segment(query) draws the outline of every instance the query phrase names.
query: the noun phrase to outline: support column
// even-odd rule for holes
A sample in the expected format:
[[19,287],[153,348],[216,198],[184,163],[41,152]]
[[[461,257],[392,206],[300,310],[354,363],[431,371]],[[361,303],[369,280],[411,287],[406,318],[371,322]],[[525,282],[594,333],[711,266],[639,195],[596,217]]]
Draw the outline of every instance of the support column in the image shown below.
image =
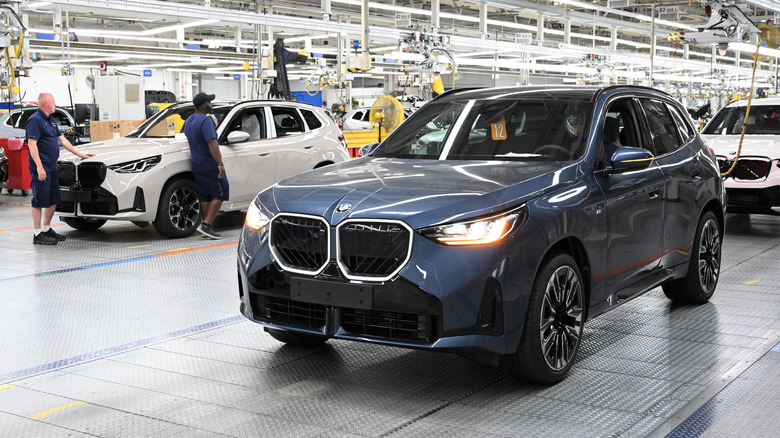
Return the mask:
[[321,6],[323,17],[323,21],[329,22],[332,12],[331,4],[331,0],[321,0]]
[[436,34],[440,28],[440,19],[439,15],[440,9],[440,0],[431,0],[431,21],[432,33]]
[[613,52],[617,50],[617,29],[613,27],[611,28],[610,43],[610,48]]
[[571,44],[571,19],[567,18],[564,21],[564,43],[568,45]]
[[482,39],[487,39],[488,35],[487,16],[487,8],[488,8],[487,4],[481,3],[479,6],[479,15],[480,21],[479,23],[480,35]]
[[537,41],[541,44],[544,40],[544,25],[545,19],[544,15],[539,14],[537,18]]

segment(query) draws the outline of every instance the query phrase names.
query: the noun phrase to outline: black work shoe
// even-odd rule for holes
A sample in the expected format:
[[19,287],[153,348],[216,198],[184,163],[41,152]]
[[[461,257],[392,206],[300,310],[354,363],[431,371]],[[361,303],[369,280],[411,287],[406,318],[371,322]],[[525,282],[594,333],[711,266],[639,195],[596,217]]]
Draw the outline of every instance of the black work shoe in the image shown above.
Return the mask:
[[57,245],[57,239],[43,232],[41,232],[34,236],[33,241],[34,245]]
[[204,237],[206,237],[212,239],[221,239],[221,235],[220,235],[213,230],[210,224],[207,224],[201,223],[197,229],[197,231],[204,235]]
[[65,241],[66,237],[63,235],[58,233],[51,228],[49,230],[44,233],[45,234],[56,239],[58,242]]

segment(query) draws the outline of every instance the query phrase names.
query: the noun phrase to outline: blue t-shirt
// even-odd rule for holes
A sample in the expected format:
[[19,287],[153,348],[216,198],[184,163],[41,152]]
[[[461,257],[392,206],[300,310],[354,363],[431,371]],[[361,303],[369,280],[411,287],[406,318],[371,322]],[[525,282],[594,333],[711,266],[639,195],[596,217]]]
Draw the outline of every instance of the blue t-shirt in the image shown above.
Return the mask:
[[[57,170],[57,163],[59,156],[60,147],[58,139],[61,134],[57,126],[55,118],[48,116],[42,111],[39,108],[28,120],[26,124],[26,136],[28,140],[33,139],[37,141],[37,146],[40,159],[44,169],[47,172],[53,172]],[[30,153],[29,158],[29,166],[33,171],[37,167]]]
[[208,140],[217,138],[216,128],[212,119],[208,116],[202,113],[195,113],[186,120],[183,131],[188,140],[192,161],[192,170],[196,172],[204,172],[211,171],[218,172],[218,164],[212,156],[208,144]]

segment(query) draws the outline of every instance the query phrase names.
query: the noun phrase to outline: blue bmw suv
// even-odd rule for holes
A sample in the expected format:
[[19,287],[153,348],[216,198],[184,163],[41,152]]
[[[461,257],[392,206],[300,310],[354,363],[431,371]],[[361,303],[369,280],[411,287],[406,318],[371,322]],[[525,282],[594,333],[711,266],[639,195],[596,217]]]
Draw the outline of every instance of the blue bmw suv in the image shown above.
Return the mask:
[[702,140],[684,108],[664,92],[637,86],[583,87],[560,86],[453,90],[438,97],[416,112],[366,157],[310,171],[287,179],[258,194],[248,212],[238,247],[240,311],[281,342],[312,347],[332,338],[457,353],[504,366],[516,379],[552,384],[563,379],[577,357],[585,321],[659,286],[672,301],[702,303],[709,300],[718,284],[724,223],[724,189],[713,153]]

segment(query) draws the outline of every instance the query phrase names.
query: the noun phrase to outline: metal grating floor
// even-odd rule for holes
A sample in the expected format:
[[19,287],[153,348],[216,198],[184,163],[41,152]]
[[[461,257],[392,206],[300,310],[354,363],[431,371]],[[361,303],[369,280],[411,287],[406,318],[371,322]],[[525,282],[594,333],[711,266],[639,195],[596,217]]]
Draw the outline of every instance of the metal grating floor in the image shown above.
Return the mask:
[[587,323],[580,358],[565,381],[551,388],[518,384],[499,370],[452,355],[334,341],[312,350],[284,346],[238,315],[235,254],[242,216],[221,215],[215,224],[224,240],[212,241],[195,236],[177,241],[163,238],[152,229],[117,221],[91,233],[74,231],[55,218],[55,229],[69,239],[53,247],[33,246],[28,197],[0,195],[0,404],[0,436],[90,437],[149,436],[184,437],[384,437],[647,436],[774,436],[780,428],[777,407],[780,403],[780,273],[778,269],[780,217],[729,215],[721,280],[712,302],[703,306],[672,306],[659,289]]

